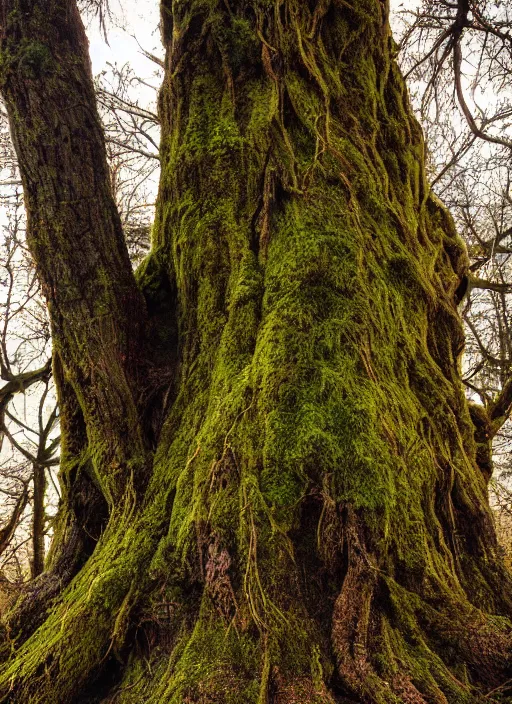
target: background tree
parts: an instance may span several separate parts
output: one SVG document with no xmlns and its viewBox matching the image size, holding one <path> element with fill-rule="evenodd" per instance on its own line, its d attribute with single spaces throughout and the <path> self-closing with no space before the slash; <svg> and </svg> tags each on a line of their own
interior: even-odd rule
<svg viewBox="0 0 512 704">
<path fill-rule="evenodd" d="M 2 586 L 7 587 L 9 576 L 18 583 L 23 577 L 23 563 L 30 543 L 31 574 L 33 578 L 43 570 L 47 522 L 46 471 L 58 464 L 55 454 L 58 448 L 58 440 L 53 432 L 57 419 L 55 404 L 48 414 L 46 407 L 49 401 L 50 361 L 49 329 L 46 309 L 41 299 L 33 265 L 24 243 L 24 218 L 22 198 L 15 192 L 7 197 L 4 237 L 1 246 L 0 284 L 2 291 L 0 343 L 0 372 L 3 383 L 0 389 L 0 464 L 1 492 L 9 499 L 2 507 L 2 526 L 0 546 L 0 563 L 4 579 Z M 37 407 L 31 411 L 34 399 Z"/>
<path fill-rule="evenodd" d="M 27 238 L 48 303 L 54 347 L 54 374 L 60 402 L 62 503 L 48 567 L 10 615 L 0 686 L 5 702 L 126 701 L 187 702 L 336 702 L 347 696 L 361 702 L 475 702 L 505 694 L 510 664 L 510 579 L 500 560 L 487 495 L 485 408 L 470 415 L 457 366 L 464 339 L 457 309 L 467 275 L 467 255 L 451 219 L 426 184 L 422 133 L 412 115 L 383 4 L 377 0 L 263 3 L 169 2 L 161 6 L 166 72 L 160 103 L 162 175 L 151 252 L 134 277 L 114 202 L 81 21 L 73 1 L 2 0 L 2 86 L 21 171 L 29 223 Z"/>
<path fill-rule="evenodd" d="M 429 174 L 435 191 L 449 207 L 455 218 L 458 230 L 466 241 L 470 260 L 469 286 L 462 310 L 466 326 L 467 338 L 464 362 L 464 381 L 470 396 L 486 407 L 494 418 L 494 456 L 496 469 L 493 481 L 494 500 L 499 506 L 498 519 L 507 533 L 504 543 L 510 543 L 510 448 L 511 348 L 510 311 L 512 274 L 510 269 L 512 214 L 510 158 L 512 146 L 510 136 L 512 105 L 510 98 L 510 77 L 512 73 L 512 20 L 507 3 L 461 2 L 424 2 L 415 10 L 405 8 L 399 13 L 402 63 L 411 82 L 413 100 L 420 114 L 427 137 Z"/>
</svg>

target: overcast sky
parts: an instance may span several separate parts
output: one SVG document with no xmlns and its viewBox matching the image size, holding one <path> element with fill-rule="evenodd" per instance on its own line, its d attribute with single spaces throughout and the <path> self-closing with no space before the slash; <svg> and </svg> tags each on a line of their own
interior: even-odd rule
<svg viewBox="0 0 512 704">
<path fill-rule="evenodd" d="M 108 62 L 121 65 L 128 62 L 143 75 L 152 73 L 155 66 L 142 55 L 136 40 L 130 35 L 136 35 L 139 44 L 147 51 L 160 56 L 163 52 L 158 28 L 159 18 L 159 3 L 155 0 L 122 0 L 112 0 L 111 9 L 113 17 L 108 29 L 108 46 L 95 19 L 89 21 L 87 29 L 90 42 L 90 51 L 94 74 L 101 72 Z"/>
<path fill-rule="evenodd" d="M 110 26 L 108 32 L 109 47 L 105 42 L 103 36 L 98 27 L 98 22 L 93 20 L 89 23 L 88 30 L 93 68 L 95 75 L 103 70 L 107 62 L 122 64 L 128 61 L 136 68 L 145 71 L 151 71 L 151 64 L 141 56 L 137 43 L 129 34 L 135 34 L 142 47 L 152 53 L 162 54 L 162 48 L 158 29 L 159 17 L 159 4 L 157 0 L 111 0 L 111 8 L 114 22 Z M 413 10 L 420 6 L 421 0 L 390 0 L 392 13 L 402 9 Z M 121 29 L 123 25 L 126 30 Z"/>
</svg>

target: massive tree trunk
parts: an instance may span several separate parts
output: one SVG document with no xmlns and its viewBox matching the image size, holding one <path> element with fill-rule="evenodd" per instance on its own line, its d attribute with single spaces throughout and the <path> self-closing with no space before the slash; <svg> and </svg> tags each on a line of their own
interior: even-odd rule
<svg viewBox="0 0 512 704">
<path fill-rule="evenodd" d="M 48 566 L 8 618 L 0 683 L 1 701 L 55 704 L 99 701 L 214 704 L 371 703 L 449 704 L 491 701 L 511 675 L 511 584 L 499 558 L 487 495 L 488 459 L 478 410 L 478 442 L 460 381 L 458 362 L 464 343 L 456 296 L 466 269 L 466 255 L 450 218 L 425 183 L 422 137 L 396 65 L 385 5 L 379 0 L 217 0 L 164 0 L 161 25 L 167 52 L 165 79 L 160 98 L 162 175 L 151 253 L 133 278 L 112 199 L 81 24 L 73 0 L 3 0 L 2 83 L 22 172 L 29 222 L 29 242 L 49 304 L 55 343 L 55 372 L 62 410 L 64 500 Z"/>
</svg>

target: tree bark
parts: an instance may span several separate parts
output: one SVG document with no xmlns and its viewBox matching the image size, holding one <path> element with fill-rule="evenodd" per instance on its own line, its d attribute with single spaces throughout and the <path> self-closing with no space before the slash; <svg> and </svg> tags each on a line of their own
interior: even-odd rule
<svg viewBox="0 0 512 704">
<path fill-rule="evenodd" d="M 44 571 L 45 551 L 45 510 L 46 478 L 44 466 L 36 465 L 33 466 L 32 478 L 33 488 L 33 509 L 32 532 L 32 551 L 33 555 L 32 559 L 31 570 L 32 578 L 36 578 Z"/>
<path fill-rule="evenodd" d="M 479 422 L 477 439 L 458 373 L 464 335 L 456 306 L 458 288 L 467 271 L 466 254 L 451 219 L 425 182 L 423 141 L 396 64 L 385 5 L 379 0 L 246 2 L 164 1 L 161 26 L 167 53 L 160 101 L 162 174 L 151 253 L 133 279 L 111 198 L 81 25 L 72 0 L 51 1 L 41 29 L 41 0 L 2 0 L 7 31 L 2 42 L 3 85 L 27 196 L 30 244 L 47 294 L 62 378 L 65 497 L 48 571 L 40 584 L 55 584 L 56 564 L 82 523 L 70 500 L 78 486 L 101 495 L 106 508 L 89 548 L 73 538 L 74 567 L 36 619 L 37 588 L 31 591 L 11 618 L 14 643 L 0 675 L 0 691 L 7 702 L 104 702 L 304 704 L 349 701 L 376 704 L 414 704 L 491 701 L 510 677 L 511 629 L 510 577 L 501 563 L 487 496 L 488 460 Z M 76 255 L 78 246 L 86 253 L 86 267 Z"/>
</svg>

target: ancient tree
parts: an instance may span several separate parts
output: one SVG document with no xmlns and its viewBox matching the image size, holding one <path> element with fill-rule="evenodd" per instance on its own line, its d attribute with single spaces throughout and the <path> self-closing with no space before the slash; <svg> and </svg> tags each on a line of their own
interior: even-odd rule
<svg viewBox="0 0 512 704">
<path fill-rule="evenodd" d="M 378 0 L 164 0 L 161 6 L 166 75 L 159 100 L 162 174 L 151 252 L 133 275 L 109 183 L 103 137 L 95 105 L 85 35 L 74 0 L 1 0 L 1 85 L 22 174 L 28 218 L 28 239 L 49 308 L 54 346 L 53 368 L 61 410 L 61 508 L 46 569 L 10 612 L 2 634 L 0 692 L 5 703 L 114 702 L 272 704 L 354 702 L 377 704 L 474 703 L 504 695 L 511 674 L 510 579 L 500 562 L 487 496 L 491 423 L 487 412 L 465 402 L 458 364 L 464 341 L 457 305 L 464 287 L 468 259 L 448 213 L 431 194 L 424 173 L 424 147 L 394 55 L 385 2 Z"/>
</svg>

